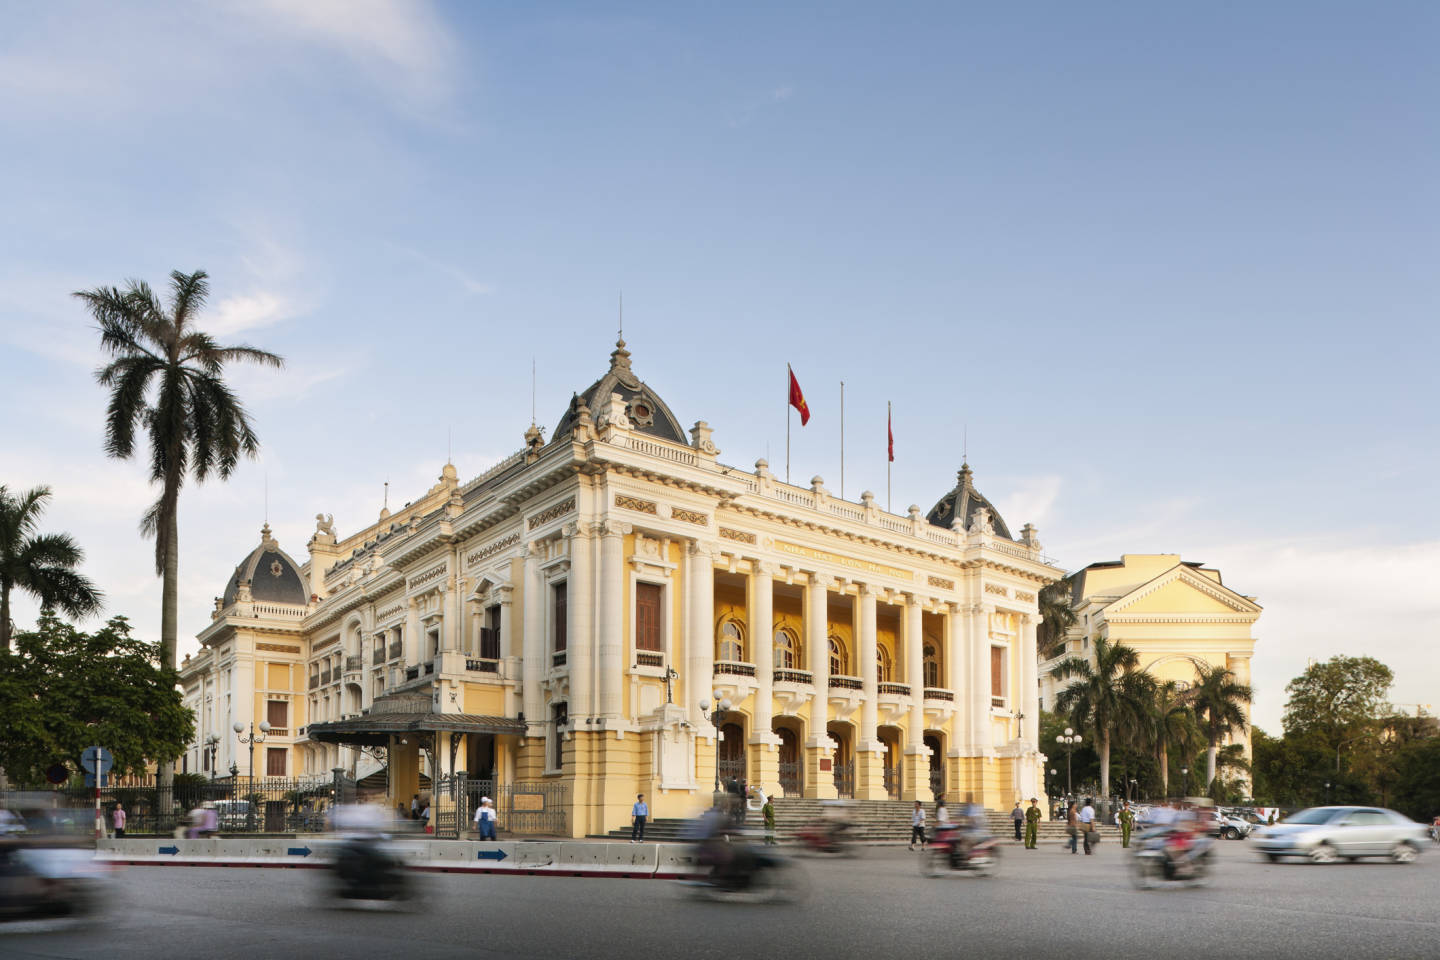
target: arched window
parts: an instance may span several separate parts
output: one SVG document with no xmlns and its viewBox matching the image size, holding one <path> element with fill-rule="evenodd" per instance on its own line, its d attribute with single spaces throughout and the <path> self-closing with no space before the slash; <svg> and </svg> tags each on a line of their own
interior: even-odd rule
<svg viewBox="0 0 1440 960">
<path fill-rule="evenodd" d="M 892 670 L 890 657 L 888 652 L 884 646 L 877 646 L 877 682 L 884 683 L 891 682 L 892 676 Z"/>
<path fill-rule="evenodd" d="M 798 669 L 799 659 L 799 645 L 794 635 L 789 630 L 781 629 L 774 634 L 774 648 L 773 665 L 775 669 L 784 669 L 789 670 Z"/>
<path fill-rule="evenodd" d="M 940 688 L 940 669 L 935 647 L 927 643 L 923 649 L 923 672 L 924 686 L 928 688 Z"/>
<path fill-rule="evenodd" d="M 847 675 L 848 661 L 843 643 L 839 637 L 833 635 L 828 638 L 829 646 L 829 669 L 830 675 Z"/>
<path fill-rule="evenodd" d="M 727 620 L 721 624 L 717 639 L 716 659 L 720 661 L 744 661 L 744 638 L 742 628 L 734 620 Z"/>
</svg>

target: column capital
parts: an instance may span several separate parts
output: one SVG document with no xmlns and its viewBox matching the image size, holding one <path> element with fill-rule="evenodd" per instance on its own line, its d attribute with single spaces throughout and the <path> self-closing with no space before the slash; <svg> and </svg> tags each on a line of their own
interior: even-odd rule
<svg viewBox="0 0 1440 960">
<path fill-rule="evenodd" d="M 621 538 L 633 532 L 633 525 L 613 519 L 608 519 L 594 525 L 596 532 L 604 538 Z"/>
<path fill-rule="evenodd" d="M 863 581 L 856 581 L 857 591 L 858 596 L 862 597 L 875 597 L 879 594 L 873 584 Z"/>
<path fill-rule="evenodd" d="M 689 556 L 696 558 L 704 557 L 713 559 L 717 552 L 717 544 L 710 541 L 704 541 L 697 539 L 691 539 L 687 545 L 687 552 Z"/>
<path fill-rule="evenodd" d="M 923 600 L 921 596 L 915 592 L 906 591 L 902 593 L 906 606 L 913 608 L 918 608 L 922 606 Z"/>
<path fill-rule="evenodd" d="M 833 582 L 833 578 L 826 576 L 814 571 L 806 572 L 806 582 L 811 586 L 823 586 L 828 588 L 829 584 Z"/>
<path fill-rule="evenodd" d="M 773 579 L 779 572 L 779 565 L 769 561 L 756 558 L 748 558 L 752 567 L 752 576 L 765 576 Z"/>
</svg>

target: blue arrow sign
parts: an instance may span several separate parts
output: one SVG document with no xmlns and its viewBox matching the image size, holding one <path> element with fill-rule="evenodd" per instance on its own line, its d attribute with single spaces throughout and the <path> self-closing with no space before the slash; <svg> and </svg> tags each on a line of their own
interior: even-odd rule
<svg viewBox="0 0 1440 960">
<path fill-rule="evenodd" d="M 308 857 L 312 850 L 307 846 L 303 847 L 291 847 L 287 849 L 287 855 L 294 856 Z"/>
<path fill-rule="evenodd" d="M 178 855 L 179 849 L 177 846 L 172 845 L 167 847 L 165 846 L 159 847 L 157 851 L 159 854 Z"/>
<path fill-rule="evenodd" d="M 507 858 L 506 853 L 500 848 L 495 850 L 482 850 L 477 852 L 477 860 L 490 860 L 501 861 Z"/>
</svg>

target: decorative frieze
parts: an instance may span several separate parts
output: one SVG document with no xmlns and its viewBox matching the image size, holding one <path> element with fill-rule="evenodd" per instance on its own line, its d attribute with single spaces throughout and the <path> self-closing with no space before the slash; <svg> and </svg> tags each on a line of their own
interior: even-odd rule
<svg viewBox="0 0 1440 960">
<path fill-rule="evenodd" d="M 382 622 L 403 612 L 405 608 L 404 603 L 396 604 L 377 613 L 376 620 Z"/>
<path fill-rule="evenodd" d="M 935 587 L 947 590 L 955 590 L 955 584 L 953 580 L 946 579 L 938 576 L 930 575 L 928 578 L 929 585 Z"/>
<path fill-rule="evenodd" d="M 280 653 L 298 654 L 301 652 L 298 646 L 282 644 L 266 643 L 256 643 L 256 650 Z"/>
<path fill-rule="evenodd" d="M 413 590 L 439 579 L 445 575 L 446 571 L 446 565 L 442 563 L 412 578 L 408 582 L 408 589 Z"/>
<path fill-rule="evenodd" d="M 720 527 L 719 534 L 720 538 L 753 545 L 757 544 L 757 538 L 755 534 L 730 528 Z"/>
<path fill-rule="evenodd" d="M 1004 586 L 988 583 L 984 585 L 987 593 L 995 594 L 1003 597 L 1008 595 L 1007 590 Z"/>
<path fill-rule="evenodd" d="M 1036 598 L 1035 594 L 1024 592 L 1017 590 L 1014 594 L 1014 599 L 1024 602 L 1035 602 Z"/>
<path fill-rule="evenodd" d="M 810 560 L 892 577 L 905 580 L 914 580 L 914 575 L 912 571 L 907 570 L 800 545 L 777 540 L 773 544 L 775 551 Z"/>
<path fill-rule="evenodd" d="M 528 525 L 528 530 L 533 530 L 574 510 L 576 505 L 575 498 L 571 497 L 529 518 Z"/>
<path fill-rule="evenodd" d="M 478 550 L 471 553 L 466 557 L 466 565 L 473 565 L 490 558 L 508 548 L 517 545 L 521 539 L 521 533 L 517 532 L 495 541 Z"/>
<path fill-rule="evenodd" d="M 699 512 L 687 510 L 679 508 L 673 508 L 671 514 L 673 519 L 699 525 L 708 525 L 709 519 L 707 515 Z"/>
<path fill-rule="evenodd" d="M 659 507 L 656 502 L 642 499 L 637 497 L 617 494 L 614 501 L 616 507 L 656 516 Z"/>
</svg>

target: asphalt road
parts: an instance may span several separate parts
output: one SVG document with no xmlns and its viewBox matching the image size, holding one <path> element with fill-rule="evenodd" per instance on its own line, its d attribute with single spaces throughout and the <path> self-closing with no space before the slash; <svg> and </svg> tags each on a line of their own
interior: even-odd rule
<svg viewBox="0 0 1440 960">
<path fill-rule="evenodd" d="M 0 924 L 0 958 L 255 958 L 474 957 L 498 960 L 583 957 L 647 960 L 658 957 L 775 960 L 815 957 L 937 958 L 982 957 L 1024 958 L 1227 957 L 1379 958 L 1440 957 L 1440 850 L 1432 848 L 1411 866 L 1374 862 L 1325 866 L 1261 863 L 1244 841 L 1224 843 L 1208 888 L 1135 891 L 1118 845 L 1106 844 L 1093 857 L 1073 856 L 1053 846 L 1032 852 L 1007 847 L 997 876 L 922 878 L 915 856 L 901 847 L 872 848 L 849 860 L 801 859 L 810 889 L 800 904 L 730 905 L 698 900 L 673 881 L 431 874 L 422 876 L 423 899 L 405 911 L 340 909 L 321 905 L 318 870 L 128 867 L 119 874 L 116 895 L 103 920 L 89 931 L 50 921 Z"/>
</svg>

